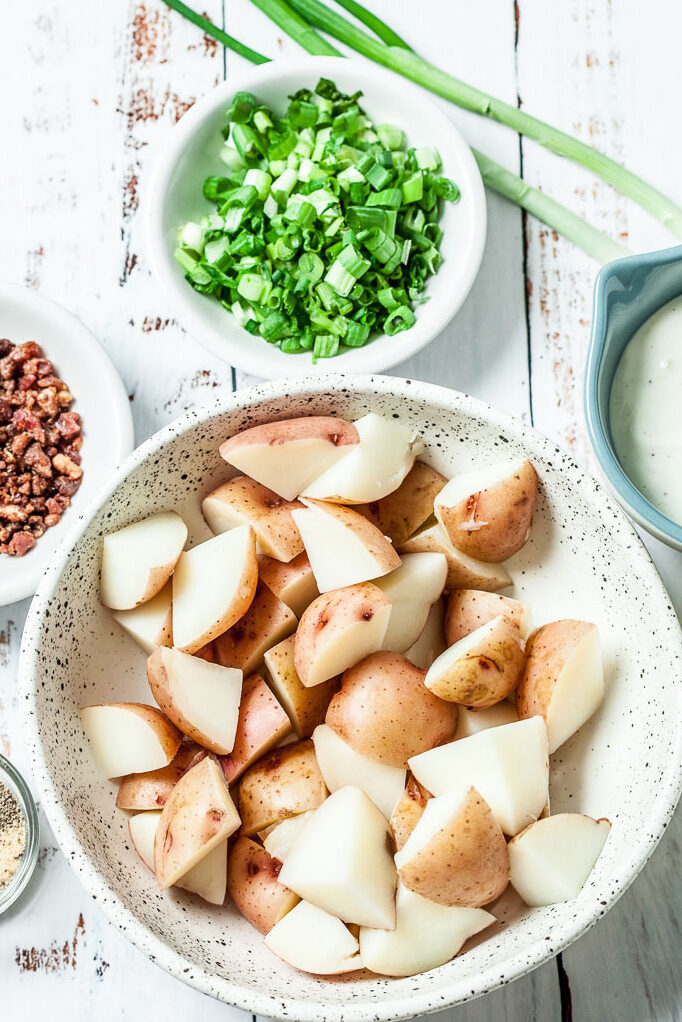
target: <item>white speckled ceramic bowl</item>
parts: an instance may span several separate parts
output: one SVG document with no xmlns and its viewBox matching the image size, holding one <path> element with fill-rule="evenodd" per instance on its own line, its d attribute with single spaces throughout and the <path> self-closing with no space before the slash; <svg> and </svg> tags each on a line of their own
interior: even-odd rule
<svg viewBox="0 0 682 1022">
<path fill-rule="evenodd" d="M 35 776 L 47 815 L 69 862 L 110 919 L 147 955 L 172 974 L 207 993 L 262 1016 L 306 1022 L 352 1022 L 401 1019 L 457 1004 L 515 979 L 566 947 L 604 914 L 643 867 L 669 821 L 680 792 L 682 757 L 681 630 L 655 569 L 625 516 L 602 488 L 551 441 L 467 396 L 429 385 L 384 377 L 336 377 L 287 380 L 231 394 L 174 422 L 138 449 L 117 473 L 49 571 L 31 608 L 23 639 L 19 676 Z M 98 603 L 98 563 L 102 535 L 155 510 L 174 507 L 191 521 L 191 540 L 200 539 L 199 498 L 228 473 L 216 450 L 221 440 L 247 426 L 293 415 L 330 413 L 354 418 L 371 409 L 417 426 L 427 442 L 427 459 L 446 475 L 502 455 L 532 458 L 543 486 L 531 540 L 508 564 L 516 584 L 511 593 L 531 602 L 537 624 L 566 615 L 597 621 L 603 636 L 607 683 L 606 701 L 594 718 L 553 756 L 551 810 L 577 810 L 610 818 L 614 827 L 581 896 L 570 903 L 530 910 L 509 893 L 492 909 L 500 921 L 448 965 L 411 979 L 383 979 L 362 974 L 339 980 L 324 980 L 297 973 L 270 955 L 259 936 L 231 907 L 211 909 L 183 892 L 160 893 L 150 872 L 139 861 L 129 841 L 126 815 L 114 807 L 115 786 L 99 775 L 76 714 L 81 703 L 115 699 L 151 700 L 144 674 L 144 657 Z"/>
</svg>

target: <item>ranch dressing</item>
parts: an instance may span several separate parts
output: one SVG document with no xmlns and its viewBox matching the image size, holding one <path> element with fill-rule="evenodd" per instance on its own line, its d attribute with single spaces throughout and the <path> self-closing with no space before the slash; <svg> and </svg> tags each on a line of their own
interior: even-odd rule
<svg viewBox="0 0 682 1022">
<path fill-rule="evenodd" d="M 639 328 L 624 350 L 614 376 L 609 407 L 611 432 L 616 453 L 623 469 L 634 485 L 649 502 L 678 524 L 682 524 L 682 295 L 662 307 Z"/>
</svg>

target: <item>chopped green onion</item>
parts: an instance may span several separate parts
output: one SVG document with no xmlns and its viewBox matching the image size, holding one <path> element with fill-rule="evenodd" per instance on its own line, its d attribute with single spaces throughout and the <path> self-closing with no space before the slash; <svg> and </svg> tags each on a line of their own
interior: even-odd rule
<svg viewBox="0 0 682 1022">
<path fill-rule="evenodd" d="M 297 180 L 297 173 L 292 169 L 287 167 L 271 185 L 271 193 L 277 202 L 282 202 L 286 200 L 295 187 Z"/>
<path fill-rule="evenodd" d="M 189 249 L 199 254 L 203 251 L 204 245 L 204 229 L 197 223 L 190 221 L 185 224 L 181 230 L 180 235 L 179 242 L 182 247 Z"/>
<path fill-rule="evenodd" d="M 338 352 L 339 348 L 339 338 L 331 334 L 318 334 L 315 339 L 313 351 L 314 360 L 317 358 L 326 358 L 335 356 Z"/>
<path fill-rule="evenodd" d="M 270 281 L 266 280 L 258 274 L 248 273 L 244 273 L 240 279 L 237 286 L 237 291 L 240 296 L 251 303 L 261 305 L 266 301 L 272 286 Z"/>
<path fill-rule="evenodd" d="M 355 321 L 351 321 L 344 337 L 344 344 L 350 347 L 361 347 L 365 345 L 369 339 L 370 331 L 370 327 L 365 323 Z"/>
<path fill-rule="evenodd" d="M 406 304 L 398 307 L 391 312 L 384 322 L 384 329 L 387 334 L 391 336 L 400 331 L 408 329 L 413 325 L 416 319 L 415 315 L 412 309 Z"/>
<path fill-rule="evenodd" d="M 421 171 L 418 171 L 402 183 L 402 189 L 403 199 L 405 203 L 410 203 L 419 201 L 423 195 L 423 175 Z"/>
<path fill-rule="evenodd" d="M 388 124 L 382 124 L 377 126 L 376 131 L 376 135 L 382 146 L 389 150 L 400 150 L 404 148 L 405 144 L 405 135 L 401 128 Z"/>
<path fill-rule="evenodd" d="M 258 199 L 262 201 L 267 198 L 272 182 L 272 178 L 270 174 L 258 168 L 252 168 L 247 171 L 243 181 L 244 186 L 251 186 L 256 188 Z"/>
<path fill-rule="evenodd" d="M 439 169 L 441 165 L 441 160 L 440 155 L 436 149 L 431 147 L 424 147 L 416 150 L 415 155 L 417 164 L 420 169 L 430 171 L 435 171 Z"/>
<path fill-rule="evenodd" d="M 387 123 L 375 129 L 358 103 L 359 96 L 344 96 L 331 81 L 321 80 L 314 90 L 304 88 L 291 95 L 284 116 L 279 116 L 248 92 L 234 97 L 223 136 L 230 139 L 221 149 L 225 173 L 205 179 L 202 192 L 216 210 L 184 225 L 180 232 L 176 257 L 192 287 L 215 298 L 246 331 L 289 353 L 312 352 L 313 359 L 334 357 L 339 351 L 368 344 L 375 330 L 391 335 L 412 325 L 428 279 L 439 265 L 441 232 L 438 222 L 442 203 L 460 195 L 452 181 L 437 175 L 441 165 L 430 150 L 408 149 L 403 130 Z"/>
</svg>

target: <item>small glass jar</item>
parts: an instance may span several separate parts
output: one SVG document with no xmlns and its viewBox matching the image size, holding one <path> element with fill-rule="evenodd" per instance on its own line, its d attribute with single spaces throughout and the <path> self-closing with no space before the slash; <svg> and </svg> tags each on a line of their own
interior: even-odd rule
<svg viewBox="0 0 682 1022">
<path fill-rule="evenodd" d="M 7 787 L 16 800 L 24 819 L 25 829 L 25 846 L 15 872 L 5 885 L 0 888 L 0 915 L 12 905 L 24 890 L 32 875 L 36 864 L 39 847 L 39 826 L 36 806 L 30 791 L 24 779 L 12 764 L 0 753 L 0 782 Z"/>
</svg>

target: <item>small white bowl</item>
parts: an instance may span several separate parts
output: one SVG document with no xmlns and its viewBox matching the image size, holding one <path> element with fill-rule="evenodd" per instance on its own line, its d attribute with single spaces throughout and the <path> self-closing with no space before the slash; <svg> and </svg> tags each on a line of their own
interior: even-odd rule
<svg viewBox="0 0 682 1022">
<path fill-rule="evenodd" d="M 31 607 L 24 632 L 19 667 L 19 687 L 40 801 L 66 857 L 102 910 L 151 960 L 200 990 L 262 1017 L 303 1022 L 387 1022 L 444 1009 L 506 984 L 555 955 L 600 919 L 643 867 L 670 820 L 682 785 L 682 686 L 680 626 L 656 570 L 623 512 L 583 468 L 539 433 L 465 395 L 416 381 L 378 377 L 332 375 L 275 382 L 220 397 L 214 404 L 192 410 L 144 443 L 110 478 L 71 542 L 54 560 Z M 569 902 L 531 910 L 510 889 L 491 909 L 499 922 L 470 943 L 469 950 L 441 968 L 408 979 L 388 979 L 362 974 L 330 980 L 296 972 L 270 954 L 259 935 L 228 901 L 224 909 L 208 906 L 181 890 L 161 892 L 152 873 L 142 865 L 130 843 L 127 815 L 115 808 L 116 784 L 101 777 L 83 733 L 77 709 L 84 704 L 114 700 L 152 701 L 145 673 L 145 656 L 98 602 L 102 535 L 155 511 L 172 507 L 188 520 L 192 543 L 206 535 L 200 509 L 203 496 L 230 474 L 217 449 L 222 440 L 249 426 L 295 415 L 336 414 L 353 419 L 371 410 L 419 429 L 426 443 L 425 459 L 448 476 L 473 465 L 528 456 L 539 471 L 541 489 L 530 540 L 507 564 L 516 585 L 505 593 L 530 603 L 535 624 L 566 617 L 580 617 L 598 624 L 604 649 L 606 696 L 595 716 L 553 755 L 550 794 L 552 812 L 579 811 L 610 818 L 613 829 L 580 896 Z"/>
<path fill-rule="evenodd" d="M 32 596 L 63 538 L 114 469 L 133 450 L 134 438 L 130 404 L 121 380 L 108 356 L 92 333 L 71 313 L 56 303 L 24 287 L 13 284 L 0 284 L 0 336 L 16 343 L 35 341 L 42 347 L 46 358 L 52 361 L 58 374 L 68 386 L 75 399 L 72 408 L 82 417 L 83 431 L 82 465 L 83 481 L 59 523 L 48 529 L 24 557 L 13 557 L 0 554 L 0 607 Z"/>
<path fill-rule="evenodd" d="M 293 59 L 278 60 L 252 68 L 222 84 L 198 101 L 172 130 L 159 156 L 145 195 L 147 248 L 152 269 L 163 289 L 173 314 L 193 337 L 216 356 L 245 371 L 263 378 L 338 372 L 381 372 L 412 356 L 435 338 L 461 307 L 478 273 L 485 243 L 487 218 L 484 188 L 472 151 L 448 117 L 425 93 L 392 72 L 346 58 L 305 56 Z M 192 290 L 174 256 L 179 226 L 215 209 L 201 194 L 205 177 L 225 171 L 219 155 L 223 140 L 221 134 L 234 93 L 245 89 L 283 113 L 288 95 L 303 87 L 314 87 L 320 77 L 332 78 L 344 92 L 363 91 L 362 103 L 375 123 L 391 122 L 405 129 L 409 145 L 438 147 L 443 161 L 443 173 L 458 184 L 462 196 L 457 204 L 445 203 L 441 223 L 443 264 L 425 288 L 428 301 L 418 307 L 416 323 L 408 330 L 392 336 L 379 335 L 365 347 L 345 352 L 332 360 L 321 360 L 314 366 L 310 353 L 289 354 L 240 328 L 234 319 L 216 300 Z"/>
</svg>

